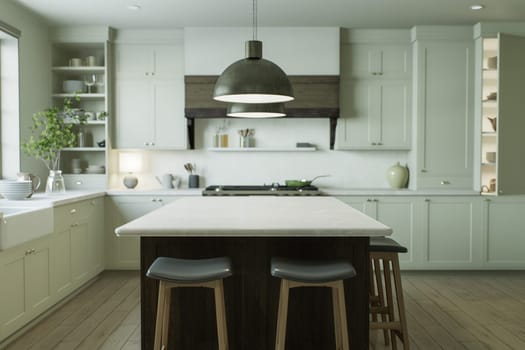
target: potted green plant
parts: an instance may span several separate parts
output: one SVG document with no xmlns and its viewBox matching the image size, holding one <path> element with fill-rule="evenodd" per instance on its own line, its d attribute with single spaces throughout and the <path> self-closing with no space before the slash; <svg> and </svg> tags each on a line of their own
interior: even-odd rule
<svg viewBox="0 0 525 350">
<path fill-rule="evenodd" d="M 75 146 L 77 138 L 73 129 L 74 123 L 84 124 L 85 122 L 79 114 L 74 112 L 73 107 L 73 102 L 71 98 L 64 98 L 63 110 L 57 107 L 52 107 L 36 113 L 32 117 L 31 135 L 28 140 L 21 145 L 22 150 L 29 156 L 33 156 L 43 161 L 46 166 L 49 170 L 49 175 L 46 186 L 46 193 L 64 192 L 65 188 L 60 168 L 60 156 L 62 149 Z M 67 122 L 64 120 L 67 116 L 73 123 Z M 79 96 L 74 96 L 75 101 L 80 101 Z"/>
</svg>

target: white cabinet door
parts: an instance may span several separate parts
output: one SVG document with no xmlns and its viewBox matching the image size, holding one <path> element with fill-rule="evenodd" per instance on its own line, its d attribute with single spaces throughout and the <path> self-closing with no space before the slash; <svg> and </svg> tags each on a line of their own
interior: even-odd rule
<svg viewBox="0 0 525 350">
<path fill-rule="evenodd" d="M 375 81 L 370 80 L 341 81 L 341 116 L 338 123 L 337 149 L 392 150 L 410 150 L 410 94 L 408 81 L 400 80 Z"/>
<path fill-rule="evenodd" d="M 430 199 L 425 199 L 424 210 L 424 227 L 422 227 L 422 244 L 425 267 L 446 268 L 473 268 L 480 265 L 481 261 L 479 260 L 481 223 L 480 198 L 470 197 L 465 198 L 459 197 L 435 197 Z"/>
<path fill-rule="evenodd" d="M 350 45 L 343 45 L 341 49 L 343 65 L 349 68 L 342 70 L 341 77 L 362 78 L 372 78 L 377 77 L 391 79 L 409 78 L 410 74 L 410 50 L 408 45 L 391 45 L 383 44 L 379 45 L 359 44 L 354 44 Z"/>
<path fill-rule="evenodd" d="M 49 235 L 47 236 L 7 250 L 0 253 L 0 287 L 0 340 L 7 337 L 46 309 L 51 304 L 51 293 L 50 280 L 51 260 Z"/>
<path fill-rule="evenodd" d="M 72 222 L 70 231 L 71 257 L 70 263 L 71 265 L 71 274 L 73 283 L 80 283 L 88 278 L 91 268 L 90 264 L 92 259 L 90 259 L 92 252 L 91 253 L 89 222 L 87 218 Z"/>
<path fill-rule="evenodd" d="M 110 218 L 106 222 L 106 268 L 111 269 L 130 269 L 135 270 L 140 268 L 140 241 L 139 237 L 117 237 L 115 234 L 115 228 L 122 225 L 147 213 L 181 197 L 161 196 L 156 197 L 146 196 L 119 196 L 115 197 L 106 197 L 106 218 Z"/>
<path fill-rule="evenodd" d="M 473 161 L 472 157 L 473 141 L 473 40 L 467 41 L 456 41 L 416 42 L 415 47 L 417 59 L 416 86 L 415 90 L 416 108 L 415 112 L 418 119 L 417 176 L 412 178 L 417 181 L 417 189 L 456 189 L 460 188 L 469 189 L 473 188 Z"/>
<path fill-rule="evenodd" d="M 157 81 L 152 85 L 153 90 L 154 110 L 153 108 L 155 118 L 154 125 L 155 128 L 154 135 L 155 148 L 162 149 L 187 149 L 187 131 L 185 126 L 184 105 L 184 83 L 181 78 L 180 80 Z"/>
<path fill-rule="evenodd" d="M 410 264 L 414 262 L 419 253 L 416 248 L 416 229 L 417 225 L 416 218 L 416 207 L 419 200 L 415 198 L 391 197 L 368 198 L 366 214 L 367 214 L 380 222 L 392 228 L 393 232 L 390 237 L 408 249 L 407 254 L 399 254 L 399 259 L 403 267 L 410 267 Z"/>
<path fill-rule="evenodd" d="M 525 246 L 525 198 L 521 196 L 517 197 L 502 197 L 485 199 L 483 227 L 486 249 L 485 266 L 500 268 L 523 268 L 525 265 L 525 256 L 524 252 Z"/>
<path fill-rule="evenodd" d="M 118 148 L 144 148 L 154 142 L 154 110 L 151 102 L 152 96 L 150 82 L 139 79 L 130 79 L 124 78 L 116 80 L 115 93 L 116 108 L 117 114 L 115 124 L 115 146 Z"/>
<path fill-rule="evenodd" d="M 131 78 L 143 77 L 150 74 L 154 71 L 154 55 L 149 46 L 138 44 L 119 44 L 114 46 L 115 75 L 118 78 L 126 77 Z"/>
</svg>

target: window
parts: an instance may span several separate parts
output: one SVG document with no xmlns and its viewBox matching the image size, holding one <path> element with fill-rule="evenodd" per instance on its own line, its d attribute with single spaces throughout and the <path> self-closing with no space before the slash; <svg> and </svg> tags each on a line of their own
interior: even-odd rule
<svg viewBox="0 0 525 350">
<path fill-rule="evenodd" d="M 19 94 L 19 74 L 18 39 L 21 32 L 0 20 L 0 141 L 1 145 L 0 160 L 0 171 L 3 177 L 15 177 L 20 163 Z"/>
</svg>

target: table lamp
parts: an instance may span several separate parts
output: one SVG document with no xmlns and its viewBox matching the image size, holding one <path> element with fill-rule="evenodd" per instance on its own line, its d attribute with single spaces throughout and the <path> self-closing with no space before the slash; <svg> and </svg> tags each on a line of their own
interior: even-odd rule
<svg viewBox="0 0 525 350">
<path fill-rule="evenodd" d="M 136 187 L 138 183 L 138 178 L 132 174 L 142 171 L 142 156 L 140 153 L 124 152 L 119 152 L 119 169 L 120 173 L 127 173 L 123 179 L 123 183 L 126 188 L 132 189 Z"/>
</svg>

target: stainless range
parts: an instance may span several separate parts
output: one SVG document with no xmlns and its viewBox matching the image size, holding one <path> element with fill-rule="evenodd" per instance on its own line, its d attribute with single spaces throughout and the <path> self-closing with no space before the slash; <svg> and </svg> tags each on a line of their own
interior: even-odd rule
<svg viewBox="0 0 525 350">
<path fill-rule="evenodd" d="M 226 185 L 222 186 L 218 185 L 209 186 L 204 189 L 202 193 L 203 196 L 265 196 L 319 196 L 323 193 L 315 186 L 305 186 L 299 187 L 285 186 L 277 184 L 270 185 L 253 186 L 249 185 Z"/>
</svg>

